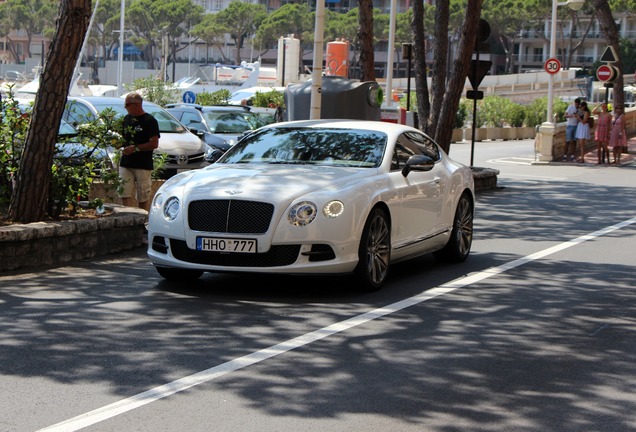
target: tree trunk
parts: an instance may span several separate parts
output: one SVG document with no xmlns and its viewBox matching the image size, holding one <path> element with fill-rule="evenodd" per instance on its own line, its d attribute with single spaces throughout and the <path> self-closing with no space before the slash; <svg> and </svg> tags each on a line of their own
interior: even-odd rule
<svg viewBox="0 0 636 432">
<path fill-rule="evenodd" d="M 607 0 L 594 0 L 594 8 L 597 12 L 599 24 L 602 31 L 608 44 L 613 47 L 618 57 L 616 62 L 612 64 L 615 67 L 621 72 L 614 81 L 613 94 L 613 105 L 624 105 L 624 81 L 622 67 L 622 61 L 620 57 L 619 37 L 618 28 L 614 19 L 609 5 Z"/>
<path fill-rule="evenodd" d="M 413 52 L 415 71 L 415 85 L 417 97 L 418 128 L 428 134 L 428 122 L 430 111 L 430 101 L 428 97 L 427 67 L 426 62 L 426 35 L 424 25 L 424 9 L 422 0 L 413 2 L 413 20 L 412 25 L 414 37 Z"/>
<path fill-rule="evenodd" d="M 373 4 L 372 0 L 359 0 L 359 18 L 358 39 L 360 43 L 360 68 L 361 74 L 360 81 L 375 81 L 374 56 L 374 50 L 373 41 L 374 37 L 373 28 Z M 390 95 L 385 96 L 390 97 Z"/>
<path fill-rule="evenodd" d="M 450 77 L 447 84 L 440 109 L 433 109 L 439 112 L 438 120 L 432 126 L 435 132 L 433 137 L 440 146 L 449 154 L 455 117 L 464 88 L 476 42 L 483 0 L 468 0 L 463 25 L 460 31 L 460 37 L 458 53 L 452 64 Z M 440 37 L 447 38 L 448 26 L 439 29 L 436 22 L 436 39 Z M 441 57 L 447 53 L 440 53 Z"/>
<path fill-rule="evenodd" d="M 61 0 L 56 32 L 49 49 L 40 80 L 40 84 L 35 100 L 31 122 L 20 164 L 16 187 L 13 192 L 9 209 L 9 216 L 14 222 L 27 223 L 44 220 L 46 216 L 52 175 L 51 169 L 55 144 L 57 137 L 60 121 L 66 102 L 75 67 L 90 20 L 92 9 L 90 0 Z"/>
<path fill-rule="evenodd" d="M 450 6 L 448 1 L 436 2 L 435 17 L 435 28 L 434 32 L 435 42 L 435 53 L 433 65 L 431 85 L 431 104 L 433 107 L 428 123 L 428 130 L 434 130 L 434 125 L 438 124 L 441 113 L 439 109 L 442 105 L 447 88 L 451 77 L 447 75 L 447 61 L 449 45 L 448 41 L 449 19 L 449 10 Z"/>
</svg>

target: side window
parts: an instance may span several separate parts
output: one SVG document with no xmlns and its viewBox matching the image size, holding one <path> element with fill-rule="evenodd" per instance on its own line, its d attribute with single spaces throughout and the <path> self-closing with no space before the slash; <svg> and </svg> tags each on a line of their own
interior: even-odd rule
<svg viewBox="0 0 636 432">
<path fill-rule="evenodd" d="M 413 148 L 414 154 L 422 154 L 430 157 L 433 161 L 437 162 L 441 156 L 439 148 L 436 143 L 431 140 L 430 138 L 423 134 L 414 132 L 407 132 L 400 138 L 400 142 L 403 142 L 405 146 Z M 401 141 L 403 137 L 405 141 Z"/>
<path fill-rule="evenodd" d="M 392 160 L 391 167 L 391 171 L 396 171 L 400 170 L 405 166 L 408 159 L 415 154 L 419 154 L 419 152 L 414 152 L 413 146 L 405 145 L 405 140 L 401 139 L 404 137 L 399 137 Z M 406 143 L 408 144 L 408 140 Z"/>
<path fill-rule="evenodd" d="M 65 108 L 63 115 L 63 119 L 75 126 L 93 121 L 95 118 L 89 109 L 83 105 L 75 102 L 68 102 Z"/>
<path fill-rule="evenodd" d="M 433 161 L 437 162 L 441 156 L 439 148 L 432 140 L 423 134 L 411 132 L 407 132 L 399 137 L 397 141 L 395 152 L 393 156 L 391 167 L 391 171 L 401 170 L 405 165 L 407 161 L 411 156 L 421 154 L 430 157 Z"/>
</svg>

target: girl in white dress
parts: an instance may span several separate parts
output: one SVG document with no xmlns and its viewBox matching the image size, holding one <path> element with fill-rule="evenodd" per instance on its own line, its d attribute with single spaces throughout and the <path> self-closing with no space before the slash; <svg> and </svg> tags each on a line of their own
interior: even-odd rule
<svg viewBox="0 0 636 432">
<path fill-rule="evenodd" d="M 579 122 L 577 128 L 575 138 L 576 136 L 581 153 L 580 161 L 579 162 L 583 163 L 586 161 L 584 159 L 586 142 L 590 137 L 590 128 L 588 123 L 591 113 L 585 101 L 581 101 L 579 108 Z"/>
</svg>

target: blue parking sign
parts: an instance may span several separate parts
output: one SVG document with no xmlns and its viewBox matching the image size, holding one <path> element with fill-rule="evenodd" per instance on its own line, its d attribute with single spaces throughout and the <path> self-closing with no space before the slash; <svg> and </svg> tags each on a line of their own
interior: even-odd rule
<svg viewBox="0 0 636 432">
<path fill-rule="evenodd" d="M 183 102 L 186 103 L 195 103 L 196 99 L 196 95 L 194 92 L 190 91 L 185 91 L 183 94 Z"/>
</svg>

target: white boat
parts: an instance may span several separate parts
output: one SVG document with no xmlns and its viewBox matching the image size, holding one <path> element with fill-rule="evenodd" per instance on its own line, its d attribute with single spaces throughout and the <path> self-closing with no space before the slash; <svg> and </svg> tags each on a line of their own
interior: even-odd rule
<svg viewBox="0 0 636 432">
<path fill-rule="evenodd" d="M 175 82 L 176 88 L 184 92 L 189 91 L 195 93 L 207 92 L 211 93 L 222 89 L 226 89 L 232 92 L 239 90 L 258 86 L 263 87 L 273 87 L 277 85 L 277 71 L 275 67 L 262 67 L 258 61 L 252 63 L 242 62 L 240 66 L 214 64 L 202 65 L 194 76 L 185 77 Z"/>
</svg>

